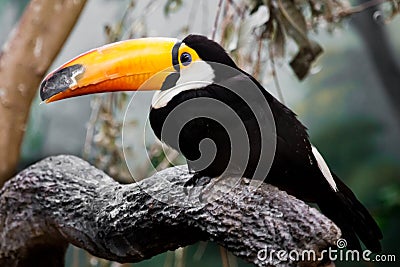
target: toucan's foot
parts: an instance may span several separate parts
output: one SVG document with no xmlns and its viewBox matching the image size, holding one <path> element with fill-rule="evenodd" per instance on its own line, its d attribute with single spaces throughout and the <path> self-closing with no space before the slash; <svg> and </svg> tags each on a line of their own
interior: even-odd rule
<svg viewBox="0 0 400 267">
<path fill-rule="evenodd" d="M 195 173 L 190 179 L 185 182 L 184 187 L 189 187 L 204 186 L 208 184 L 211 180 L 211 177 L 204 176 L 198 173 Z"/>
<path fill-rule="evenodd" d="M 215 191 L 214 190 L 214 186 L 216 186 L 224 178 L 223 176 L 219 176 L 212 179 L 211 178 L 208 184 L 207 182 L 207 185 L 199 195 L 199 198 L 200 202 L 208 202 L 214 198 L 212 197 L 218 197 L 218 195 L 214 195 Z"/>
<path fill-rule="evenodd" d="M 189 169 L 189 174 L 195 174 L 196 172 L 194 168 L 192 166 L 190 161 L 187 161 L 188 171 Z"/>
<path fill-rule="evenodd" d="M 198 173 L 195 173 L 190 179 L 186 181 L 183 188 L 186 195 L 190 194 L 189 193 L 188 188 L 193 187 L 199 187 L 204 186 L 210 183 L 211 179 L 211 177 L 204 176 Z"/>
</svg>

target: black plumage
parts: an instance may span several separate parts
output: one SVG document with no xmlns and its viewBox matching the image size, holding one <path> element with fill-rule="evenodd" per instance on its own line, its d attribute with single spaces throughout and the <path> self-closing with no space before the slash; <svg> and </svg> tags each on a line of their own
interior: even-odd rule
<svg viewBox="0 0 400 267">
<path fill-rule="evenodd" d="M 206 62 L 214 62 L 230 66 L 238 71 L 233 75 L 214 68 L 215 76 L 213 83 L 202 88 L 183 91 L 172 98 L 164 107 L 150 109 L 150 123 L 157 137 L 167 144 L 181 152 L 188 160 L 189 167 L 199 176 L 218 177 L 225 171 L 234 173 L 241 170 L 246 177 L 252 178 L 261 153 L 260 142 L 264 141 L 268 144 L 276 143 L 275 152 L 270 171 L 264 175 L 265 181 L 272 184 L 305 201 L 317 203 L 323 213 L 335 222 L 341 229 L 344 237 L 348 243 L 348 248 L 361 249 L 357 236 L 361 239 L 368 249 L 375 251 L 381 251 L 380 241 L 382 234 L 376 223 L 364 206 L 360 203 L 352 192 L 336 175 L 332 174 L 339 191 L 335 192 L 319 168 L 317 159 L 313 153 L 306 129 L 298 120 L 293 112 L 277 100 L 270 94 L 251 76 L 238 68 L 233 61 L 221 46 L 205 37 L 196 35 L 189 35 L 182 42 L 196 51 L 202 60 Z M 183 106 L 183 110 L 174 115 L 173 110 L 187 101 L 202 98 L 214 99 L 227 105 L 239 116 L 245 127 L 247 133 L 242 140 L 248 140 L 250 150 L 247 166 L 235 166 L 235 156 L 231 152 L 232 145 L 227 132 L 222 125 L 211 118 L 200 116 L 205 108 L 210 113 L 231 116 L 217 106 L 205 107 L 201 105 L 191 105 Z M 199 146 L 203 139 L 212 140 L 216 147 L 216 154 L 211 163 L 204 169 L 195 162 L 202 155 Z M 180 129 L 177 136 L 173 133 L 162 133 L 165 121 L 172 113 L 171 128 Z M 265 124 L 259 125 L 256 119 L 256 115 L 267 117 L 268 108 L 266 102 L 273 115 L 273 121 L 266 120 Z M 268 136 L 262 136 L 261 131 L 271 132 Z M 249 88 L 250 81 L 254 83 L 255 87 Z M 242 95 L 246 95 L 247 102 L 241 98 Z M 271 124 L 276 128 L 276 134 L 272 129 Z M 233 130 L 237 125 L 229 125 Z M 226 89 L 233 86 L 234 90 Z M 262 94 L 262 98 L 256 97 Z"/>
</svg>

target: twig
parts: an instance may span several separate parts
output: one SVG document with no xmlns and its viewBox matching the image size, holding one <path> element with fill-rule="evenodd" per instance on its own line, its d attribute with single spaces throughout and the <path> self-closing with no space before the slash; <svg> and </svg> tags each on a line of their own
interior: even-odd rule
<svg viewBox="0 0 400 267">
<path fill-rule="evenodd" d="M 173 265 L 174 256 L 173 252 L 168 251 L 166 254 L 166 256 L 163 267 L 172 267 Z"/>
<path fill-rule="evenodd" d="M 84 159 L 88 160 L 91 154 L 92 150 L 92 145 L 93 139 L 95 132 L 95 127 L 99 117 L 99 112 L 101 104 L 101 99 L 99 96 L 95 96 L 91 101 L 91 106 L 92 108 L 89 120 L 87 124 L 87 127 L 85 140 L 82 154 Z"/>
<path fill-rule="evenodd" d="M 213 27 L 212 32 L 211 39 L 215 40 L 217 28 L 220 15 L 222 7 L 223 0 L 219 0 L 218 4 L 217 9 L 216 17 L 215 18 Z"/>
<path fill-rule="evenodd" d="M 175 257 L 175 267 L 185 267 L 185 255 L 186 249 L 185 247 L 181 247 L 177 249 L 176 249 L 174 253 Z"/>
<path fill-rule="evenodd" d="M 220 251 L 220 253 L 222 262 L 222 266 L 225 267 L 230 267 L 228 256 L 228 252 L 227 251 L 224 247 L 220 246 L 219 245 Z"/>
<path fill-rule="evenodd" d="M 84 159 L 89 159 L 90 155 L 91 157 L 93 139 L 95 132 L 96 124 L 99 118 L 100 110 L 100 106 L 104 105 L 103 101 L 105 102 L 109 100 L 108 98 L 105 99 L 100 96 L 95 96 L 91 101 L 91 112 L 89 120 L 87 124 L 86 136 L 83 150 L 82 154 Z M 134 7 L 134 0 L 131 0 L 128 6 L 125 10 L 121 18 L 117 24 L 118 28 L 115 33 L 111 28 L 111 30 L 107 37 L 107 42 L 112 42 L 116 41 L 120 39 L 122 35 L 122 29 L 127 19 L 129 13 Z"/>
<path fill-rule="evenodd" d="M 229 263 L 231 267 L 238 267 L 237 257 L 231 253 L 229 251 L 228 253 L 228 257 Z"/>
<path fill-rule="evenodd" d="M 122 35 L 123 35 L 122 32 L 123 29 L 129 14 L 134 7 L 135 5 L 134 0 L 131 0 L 128 6 L 125 10 L 121 18 L 117 24 L 117 31 L 113 34 L 112 38 L 113 38 L 112 42 L 114 42 L 120 40 Z"/>
<path fill-rule="evenodd" d="M 140 14 L 141 15 L 138 15 L 136 19 L 135 19 L 130 23 L 128 28 L 125 31 L 129 38 L 132 38 L 143 37 L 145 36 L 140 36 L 144 34 L 142 33 L 141 32 L 139 37 L 138 34 L 134 32 L 135 28 L 139 24 L 144 21 L 146 17 L 147 17 L 152 13 L 153 13 L 155 9 L 157 9 L 160 4 L 161 4 L 159 0 L 152 0 L 154 1 L 149 1 L 148 3 L 143 9 Z"/>
<path fill-rule="evenodd" d="M 205 242 L 201 241 L 198 246 L 196 251 L 193 256 L 193 258 L 195 261 L 199 261 L 201 259 L 204 254 L 208 244 L 208 242 Z"/>
<path fill-rule="evenodd" d="M 263 44 L 263 40 L 261 36 L 258 37 L 258 42 L 257 57 L 255 65 L 255 69 L 253 73 L 253 75 L 256 79 L 260 77 L 259 76 L 261 71 L 261 55 Z"/>
<path fill-rule="evenodd" d="M 350 8 L 339 13 L 339 16 L 342 17 L 350 16 L 351 15 L 362 12 L 367 9 L 372 7 L 377 6 L 386 2 L 388 2 L 391 0 L 372 0 L 367 2 L 366 2 Z"/>
<path fill-rule="evenodd" d="M 187 27 L 188 32 L 190 32 L 190 26 L 192 23 L 193 25 L 196 20 L 196 16 L 198 12 L 198 8 L 197 8 L 200 2 L 198 1 L 193 1 L 191 6 L 188 18 Z"/>
<path fill-rule="evenodd" d="M 74 267 L 79 267 L 79 248 L 78 248 L 74 246 L 72 246 L 72 262 L 71 266 Z"/>
<path fill-rule="evenodd" d="M 227 0 L 227 1 L 233 8 L 236 12 L 238 16 L 242 18 L 244 14 L 245 9 L 243 9 L 236 4 L 233 0 Z"/>
<path fill-rule="evenodd" d="M 274 55 L 272 50 L 272 46 L 269 46 L 268 52 L 269 50 L 270 63 L 271 61 L 272 74 L 274 82 L 278 95 L 278 97 L 281 103 L 284 104 L 285 104 L 285 102 L 282 90 L 278 79 L 277 74 L 276 68 Z"/>
<path fill-rule="evenodd" d="M 222 37 L 220 42 L 221 46 L 225 47 L 226 45 L 226 38 L 223 38 L 227 35 L 225 35 L 226 31 L 228 28 L 232 23 L 234 19 L 234 12 L 229 10 L 228 2 L 226 2 L 227 4 L 224 9 L 224 14 L 222 22 L 220 24 L 220 30 Z"/>
</svg>

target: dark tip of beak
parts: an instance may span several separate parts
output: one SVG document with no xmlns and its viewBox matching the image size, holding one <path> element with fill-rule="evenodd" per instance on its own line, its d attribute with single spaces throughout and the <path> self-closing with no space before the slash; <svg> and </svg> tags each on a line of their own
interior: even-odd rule
<svg viewBox="0 0 400 267">
<path fill-rule="evenodd" d="M 78 74 L 79 75 L 85 72 L 83 65 L 79 64 L 74 64 L 76 65 L 69 66 L 56 71 L 47 79 L 43 81 L 40 86 L 40 96 L 43 101 L 48 99 L 53 96 L 70 88 L 77 83 Z"/>
</svg>

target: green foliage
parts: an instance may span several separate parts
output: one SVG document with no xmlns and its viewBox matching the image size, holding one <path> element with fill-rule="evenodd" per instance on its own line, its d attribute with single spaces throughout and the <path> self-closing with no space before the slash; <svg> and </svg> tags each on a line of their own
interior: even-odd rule
<svg viewBox="0 0 400 267">
<path fill-rule="evenodd" d="M 290 65 L 299 79 L 304 79 L 308 73 L 312 64 L 318 56 L 322 53 L 322 49 L 319 44 L 308 37 L 309 28 L 307 24 L 306 17 L 302 11 L 303 7 L 298 5 L 293 1 L 270 1 L 268 5 L 270 12 L 270 19 L 266 22 L 263 34 L 269 41 L 276 56 L 283 57 L 285 53 L 286 40 L 290 37 L 298 45 L 298 53 L 290 60 Z M 315 5 L 309 3 L 312 11 L 317 10 Z M 320 12 L 314 12 L 313 15 L 320 17 L 322 13 Z M 312 15 L 311 18 L 311 19 L 315 19 Z"/>
</svg>

